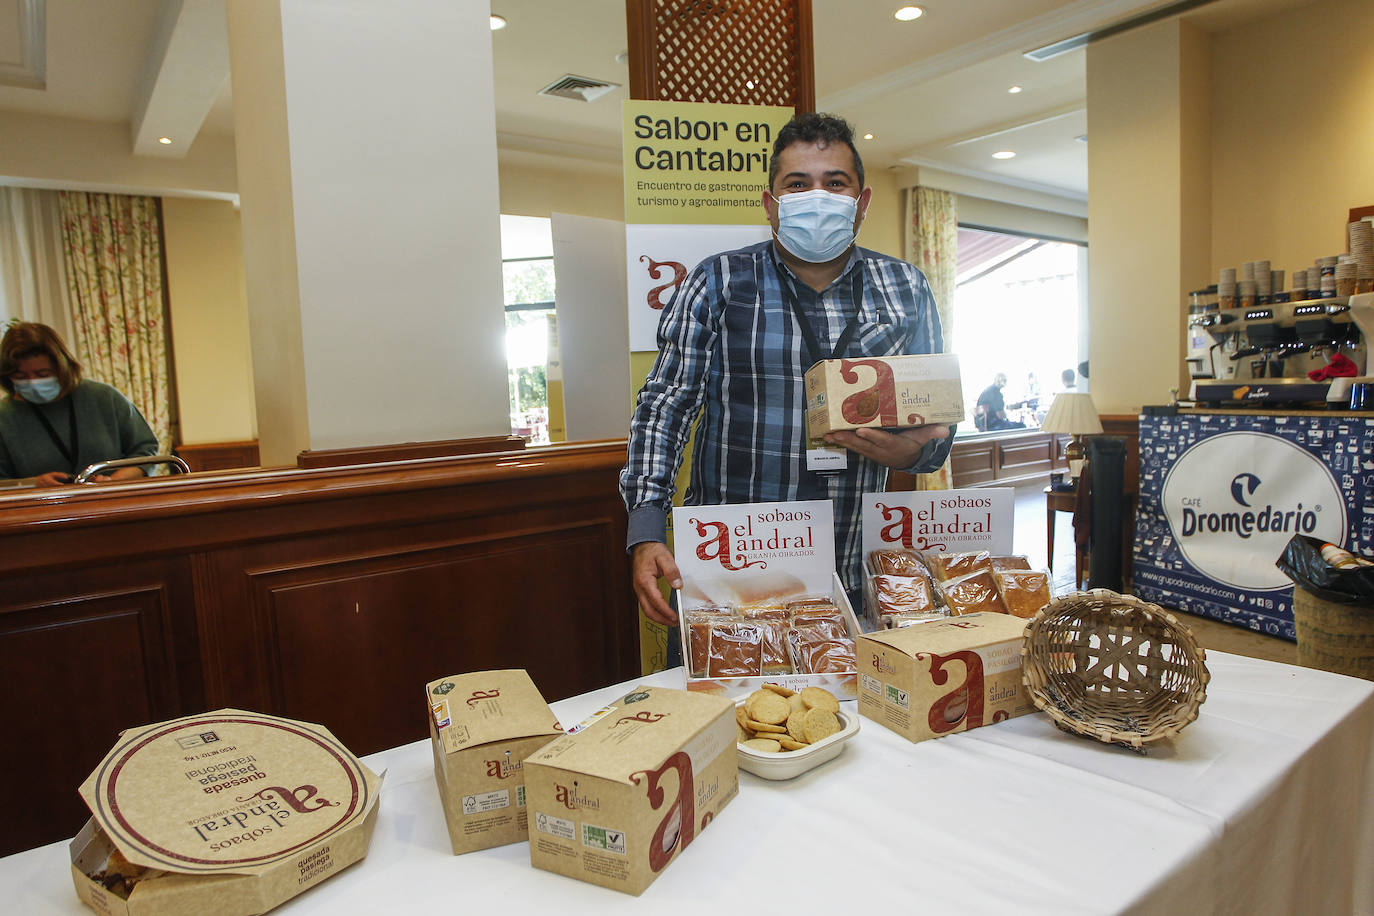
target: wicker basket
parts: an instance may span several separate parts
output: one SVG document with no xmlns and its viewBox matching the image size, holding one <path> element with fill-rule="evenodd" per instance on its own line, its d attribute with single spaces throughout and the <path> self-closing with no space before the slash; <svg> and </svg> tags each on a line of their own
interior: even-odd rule
<svg viewBox="0 0 1374 916">
<path fill-rule="evenodd" d="M 1065 731 L 1142 751 L 1145 745 L 1174 735 L 1197 717 L 1210 676 L 1205 665 L 1205 655 L 1188 628 L 1161 607 L 1101 589 L 1067 595 L 1051 602 L 1030 619 L 1023 645 L 1023 680 L 1034 703 Z"/>
<path fill-rule="evenodd" d="M 1296 629 L 1298 664 L 1374 681 L 1374 607 L 1333 603 L 1319 598 L 1303 588 L 1294 586 L 1292 606 Z"/>
</svg>

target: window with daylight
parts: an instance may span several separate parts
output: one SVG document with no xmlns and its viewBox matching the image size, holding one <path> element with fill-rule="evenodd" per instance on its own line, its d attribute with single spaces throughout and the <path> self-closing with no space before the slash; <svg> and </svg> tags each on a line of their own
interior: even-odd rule
<svg viewBox="0 0 1374 916">
<path fill-rule="evenodd" d="M 1086 246 L 1075 243 L 960 226 L 958 232 L 957 268 L 952 339 L 945 342 L 948 349 L 959 354 L 967 414 L 980 432 L 1039 428 L 1056 393 L 1084 385 L 1076 372 L 1080 358 L 1080 278 L 1086 277 Z"/>
<path fill-rule="evenodd" d="M 522 436 L 531 444 L 550 443 L 548 376 L 551 341 L 556 341 L 555 306 L 555 282 L 551 222 L 548 218 L 508 216 L 501 215 L 507 358 L 512 434 Z"/>
</svg>

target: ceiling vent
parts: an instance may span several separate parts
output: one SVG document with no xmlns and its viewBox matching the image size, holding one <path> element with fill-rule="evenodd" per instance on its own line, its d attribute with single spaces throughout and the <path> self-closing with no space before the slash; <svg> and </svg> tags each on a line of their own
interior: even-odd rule
<svg viewBox="0 0 1374 916">
<path fill-rule="evenodd" d="M 586 102 L 590 102 L 619 88 L 619 84 L 568 74 L 540 90 L 539 94 Z"/>
</svg>

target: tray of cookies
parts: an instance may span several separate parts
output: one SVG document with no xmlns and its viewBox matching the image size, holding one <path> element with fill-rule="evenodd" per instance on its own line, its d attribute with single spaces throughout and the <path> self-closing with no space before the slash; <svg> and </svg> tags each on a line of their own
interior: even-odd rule
<svg viewBox="0 0 1374 916">
<path fill-rule="evenodd" d="M 843 751 L 845 742 L 859 730 L 858 714 L 843 711 L 835 695 L 821 687 L 809 686 L 796 691 L 779 684 L 765 683 L 761 688 L 736 701 L 738 767 L 766 779 L 781 780 L 791 779 L 836 757 Z"/>
</svg>

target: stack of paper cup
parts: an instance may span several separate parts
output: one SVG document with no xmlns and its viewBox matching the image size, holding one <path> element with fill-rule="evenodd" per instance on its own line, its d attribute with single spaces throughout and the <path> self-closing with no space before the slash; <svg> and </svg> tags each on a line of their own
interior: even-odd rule
<svg viewBox="0 0 1374 916">
<path fill-rule="evenodd" d="M 1294 270 L 1293 277 L 1292 295 L 1293 301 L 1299 301 L 1308 298 L 1308 271 L 1303 268 Z"/>
<path fill-rule="evenodd" d="M 1257 282 L 1253 279 L 1241 279 L 1238 284 L 1239 292 L 1239 298 L 1238 305 L 1242 308 L 1253 308 L 1257 302 Z"/>
<path fill-rule="evenodd" d="M 1218 306 L 1223 309 L 1235 307 L 1235 303 L 1237 292 L 1237 272 L 1235 268 L 1222 268 L 1219 273 L 1218 286 Z"/>
<path fill-rule="evenodd" d="M 1359 292 L 1374 291 L 1374 225 L 1364 219 L 1348 223 L 1348 230 L 1350 253 L 1357 265 L 1357 288 Z"/>
<path fill-rule="evenodd" d="M 1353 258 L 1346 256 L 1340 259 L 1335 268 L 1336 297 L 1348 297 L 1355 294 L 1357 278 L 1357 264 Z"/>
<path fill-rule="evenodd" d="M 1271 300 L 1273 291 L 1270 264 L 1268 260 L 1253 261 L 1253 273 L 1256 287 L 1257 303 L 1262 304 L 1268 304 Z"/>
</svg>

